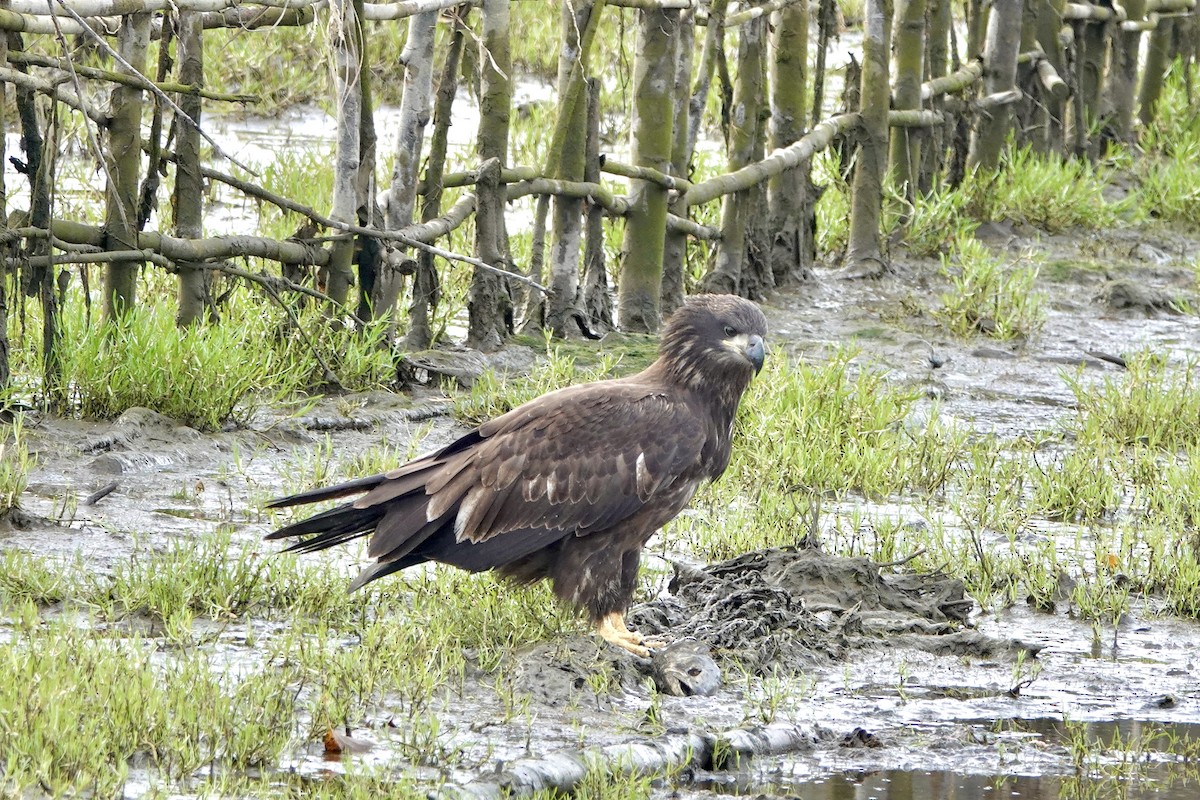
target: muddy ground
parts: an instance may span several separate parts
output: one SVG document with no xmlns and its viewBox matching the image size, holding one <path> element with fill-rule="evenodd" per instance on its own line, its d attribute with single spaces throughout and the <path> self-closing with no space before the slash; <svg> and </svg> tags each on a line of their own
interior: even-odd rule
<svg viewBox="0 0 1200 800">
<path fill-rule="evenodd" d="M 531 713 L 507 723 L 492 690 L 449 690 L 442 716 L 444 735 L 488 764 L 439 776 L 475 794 L 492 794 L 500 784 L 528 785 L 529 775 L 581 763 L 569 757 L 546 763 L 547 754 L 590 752 L 620 763 L 635 743 L 665 759 L 712 745 L 722 732 L 755 727 L 759 750 L 777 751 L 716 772 L 690 766 L 657 791 L 664 796 L 934 797 L 1196 796 L 1197 768 L 1157 761 L 1135 782 L 1077 781 L 1061 720 L 1083 721 L 1098 740 L 1149 728 L 1189 734 L 1200 727 L 1200 626 L 1138 605 L 1114 629 L 1027 608 L 980 609 L 954 580 L 802 550 L 748 554 L 720 566 L 680 568 L 658 597 L 632 612 L 635 624 L 673 639 L 693 637 L 703 645 L 641 663 L 581 635 L 516 652 L 504 678 L 529 698 Z M 1155 305 L 1156 297 L 1193 295 L 1200 239 L 1155 228 L 1097 236 L 1053 237 L 1007 226 L 987 226 L 986 238 L 1017 256 L 1031 248 L 1056 266 L 1041 282 L 1052 300 L 1045 328 L 1028 342 L 956 341 L 921 312 L 942 287 L 933 265 L 900 263 L 898 275 L 879 281 L 843 280 L 835 270 L 820 270 L 816 283 L 776 294 L 766 305 L 775 348 L 810 359 L 853 340 L 867 359 L 890 366 L 892 381 L 921 387 L 942 413 L 976 429 L 1006 435 L 1057 428 L 1073 402 L 1061 373 L 1079 363 L 1101 375 L 1121 369 L 1093 355 L 1149 349 L 1177 360 L 1200 353 L 1200 321 Z M 0 546 L 84 560 L 102 571 L 142 549 L 231 527 L 238 540 L 257 541 L 270 527 L 258 510 L 265 499 L 296 488 L 285 481 L 298 462 L 328 439 L 336 452 L 354 452 L 385 441 L 402 448 L 420 431 L 431 448 L 460 432 L 440 390 L 329 397 L 297 417 L 278 410 L 260 413 L 247 428 L 206 435 L 137 408 L 112 423 L 33 417 L 27 431 L 37 459 L 19 524 L 0 524 Z M 344 757 L 356 765 L 405 766 L 390 743 L 386 703 L 356 735 L 375 744 L 369 753 Z M 320 742 L 299 743 L 287 767 L 315 774 L 349 768 L 325 758 Z M 853 499 L 826 511 L 823 527 L 854 512 L 906 515 L 906 509 Z M 603 664 L 619 678 L 614 692 L 595 694 L 585 678 Z M 114 481 L 117 489 L 93 506 L 77 502 Z M 514 350 L 501 357 L 506 365 L 527 363 L 533 352 Z M 1035 660 L 1041 672 L 1016 691 Z M 652 681 L 691 697 L 653 692 Z M 480 688 L 494 685 L 495 676 L 479 676 Z M 732 674 L 735 661 L 752 675 Z"/>
</svg>

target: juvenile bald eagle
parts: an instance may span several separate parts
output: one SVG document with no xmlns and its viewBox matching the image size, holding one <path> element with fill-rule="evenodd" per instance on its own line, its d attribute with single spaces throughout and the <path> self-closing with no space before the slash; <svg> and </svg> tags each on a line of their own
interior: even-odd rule
<svg viewBox="0 0 1200 800">
<path fill-rule="evenodd" d="M 655 531 L 682 511 L 702 482 L 720 477 L 729 462 L 734 418 L 740 399 L 764 361 L 765 317 L 753 303 L 730 295 L 701 295 L 690 298 L 668 321 L 662 335 L 658 360 L 634 376 L 573 386 L 548 393 L 482 425 L 448 445 L 388 472 L 275 500 L 269 507 L 283 507 L 355 495 L 352 501 L 274 531 L 268 540 L 315 534 L 287 548 L 308 553 L 371 534 L 368 553 L 376 562 L 354 580 L 352 590 L 381 576 L 430 560 L 476 572 L 490 569 L 523 583 L 549 578 L 556 597 L 587 614 L 599 635 L 609 642 L 643 657 L 654 644 L 627 628 L 623 618 L 634 592 L 642 548 Z"/>
</svg>

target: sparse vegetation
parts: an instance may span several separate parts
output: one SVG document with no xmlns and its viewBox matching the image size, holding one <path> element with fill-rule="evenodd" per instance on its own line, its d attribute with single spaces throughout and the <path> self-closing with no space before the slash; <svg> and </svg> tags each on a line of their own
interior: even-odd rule
<svg viewBox="0 0 1200 800">
<path fill-rule="evenodd" d="M 0 518 L 20 505 L 20 498 L 26 487 L 33 464 L 23 436 L 24 419 L 18 414 L 10 424 L 0 424 Z"/>
<path fill-rule="evenodd" d="M 950 289 L 941 296 L 942 307 L 938 314 L 953 332 L 961 336 L 968 336 L 980 333 L 1002 340 L 1028 336 L 1038 329 L 1043 323 L 1045 295 L 1036 288 L 1037 265 L 1007 263 L 973 238 L 962 237 L 955 242 L 953 256 L 942 256 L 942 271 L 951 282 Z"/>
</svg>

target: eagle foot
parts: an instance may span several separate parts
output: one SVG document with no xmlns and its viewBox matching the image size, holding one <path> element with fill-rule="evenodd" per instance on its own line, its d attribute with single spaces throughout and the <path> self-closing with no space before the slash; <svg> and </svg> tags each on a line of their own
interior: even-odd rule
<svg viewBox="0 0 1200 800">
<path fill-rule="evenodd" d="M 665 643 L 655 639 L 649 639 L 634 631 L 627 629 L 622 612 L 612 612 L 599 620 L 596 625 L 596 633 L 604 640 L 633 654 L 646 659 L 650 656 L 650 649 L 664 647 Z"/>
</svg>

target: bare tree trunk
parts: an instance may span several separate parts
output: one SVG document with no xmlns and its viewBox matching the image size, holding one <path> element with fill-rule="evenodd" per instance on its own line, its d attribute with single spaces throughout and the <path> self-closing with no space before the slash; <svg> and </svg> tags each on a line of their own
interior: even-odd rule
<svg viewBox="0 0 1200 800">
<path fill-rule="evenodd" d="M 421 220 L 426 224 L 440 216 L 444 172 L 453 102 L 458 88 L 458 73 L 464 46 L 464 33 L 461 27 L 456 25 L 447 48 L 442 72 L 439 78 L 433 116 L 433 127 L 430 143 L 430 151 L 425 173 L 426 192 L 423 198 Z M 409 350 L 427 349 L 433 342 L 431 316 L 440 299 L 440 290 L 432 253 L 423 250 L 418 253 L 409 316 L 410 325 L 405 344 Z"/>
<path fill-rule="evenodd" d="M 889 81 L 888 77 L 892 10 L 890 0 L 868 0 L 865 11 L 862 73 L 861 78 L 861 115 L 860 138 L 853 180 L 847 266 L 861 275 L 878 275 L 890 269 L 882 250 L 880 230 L 884 178 L 887 165 L 888 139 Z"/>
<path fill-rule="evenodd" d="M 0 266 L 0 398 L 5 398 L 10 381 L 9 342 L 7 332 L 8 309 L 7 304 L 7 287 L 9 271 L 7 266 Z M 7 234 L 8 228 L 8 212 L 6 203 L 7 188 L 3 169 L 0 169 L 0 229 Z M 5 136 L 8 125 L 6 118 L 8 108 L 6 102 L 0 108 L 0 166 L 7 163 L 6 141 Z M 8 34 L 3 32 L 0 36 L 0 67 L 8 68 Z M 0 410 L 7 404 L 0 399 Z"/>
<path fill-rule="evenodd" d="M 639 11 L 639 27 L 633 79 L 634 101 L 631 150 L 634 164 L 669 173 L 672 156 L 674 109 L 673 99 L 676 51 L 679 10 L 643 9 Z M 619 292 L 619 326 L 626 331 L 649 332 L 657 330 L 660 320 L 660 300 L 668 199 L 667 189 L 648 180 L 634 179 L 631 186 L 630 211 L 626 221 Z"/>
<path fill-rule="evenodd" d="M 1132 142 L 1134 137 L 1133 127 L 1134 105 L 1142 31 L 1138 29 L 1127 30 L 1120 28 L 1114 39 L 1114 45 L 1108 77 L 1107 101 L 1113 133 L 1118 140 L 1128 143 Z M 1146 0 L 1128 0 L 1124 3 L 1129 23 L 1141 23 L 1146 11 Z"/>
<path fill-rule="evenodd" d="M 27 251 L 31 264 L 25 291 L 27 296 L 38 295 L 43 313 L 42 341 L 43 393 L 49 405 L 60 405 L 64 399 L 59 348 L 60 332 L 60 313 L 55 292 L 53 264 L 40 262 L 52 260 L 49 239 L 38 238 L 28 242 Z M 51 196 L 54 144 L 47 144 L 42 136 L 34 89 L 18 84 L 15 93 L 25 159 L 25 171 L 30 187 L 30 226 L 49 230 L 52 218 Z M 19 33 L 10 33 L 8 41 L 18 51 L 24 44 Z"/>
<path fill-rule="evenodd" d="M 477 153 L 482 162 L 477 190 L 476 237 L 476 254 L 486 263 L 499 267 L 505 262 L 507 249 L 504 232 L 505 187 L 500 182 L 500 170 L 506 165 L 512 92 L 509 29 L 509 0 L 482 0 L 482 36 L 480 41 L 479 64 L 481 75 L 480 119 L 477 141 Z M 513 305 L 507 284 L 501 277 L 487 271 L 475 269 L 468 297 L 468 345 L 483 350 L 495 350 L 512 330 Z"/>
<path fill-rule="evenodd" d="M 986 66 L 984 78 L 985 96 L 981 101 L 982 115 L 973 133 L 968 158 L 968 168 L 989 171 L 997 168 L 1006 138 L 1011 129 L 1012 111 L 1012 96 L 1015 86 L 1018 49 L 1020 41 L 1022 0 L 994 0 L 988 25 L 987 43 L 984 62 Z"/>
<path fill-rule="evenodd" d="M 1060 34 L 1062 29 L 1064 0 L 1027 0 L 1032 6 L 1036 15 L 1036 38 L 1046 60 L 1058 75 L 1064 77 L 1068 75 L 1066 54 Z M 1064 153 L 1064 138 L 1067 92 L 1059 92 L 1043 94 L 1043 101 L 1048 119 L 1046 138 L 1048 151 Z"/>
<path fill-rule="evenodd" d="M 141 153 L 141 119 L 143 103 L 142 89 L 118 83 L 112 90 L 109 133 L 110 173 L 113 181 L 108 185 L 105 221 L 105 249 L 113 251 L 138 249 L 137 207 Z M 108 319 L 115 319 L 135 305 L 136 281 L 142 263 L 133 261 L 110 263 L 107 268 L 105 290 L 105 312 Z M 142 12 L 122 17 L 118 41 L 118 51 L 122 58 L 139 73 L 144 74 L 149 39 L 151 14 Z M 118 66 L 119 73 L 130 74 L 124 66 Z"/>
<path fill-rule="evenodd" d="M 335 155 L 333 196 L 330 217 L 339 222 L 356 224 L 359 203 L 359 170 L 361 150 L 362 78 L 361 74 L 363 41 L 361 21 L 354 0 L 332 0 L 330 7 L 330 23 L 328 31 L 334 53 L 333 69 L 335 106 L 337 118 L 337 137 Z M 337 305 L 345 306 L 349 298 L 349 290 L 354 281 L 352 266 L 354 257 L 354 238 L 344 234 L 331 246 L 325 292 Z"/>
<path fill-rule="evenodd" d="M 949 73 L 949 39 L 953 22 L 951 0 L 930 0 L 928 15 L 929 19 L 929 29 L 926 38 L 926 63 L 925 74 L 928 79 L 941 77 Z M 918 191 L 926 195 L 932 190 L 944 166 L 947 135 L 950 123 L 929 129 L 927 145 L 922 151 L 918 179 Z M 936 111 L 941 111 L 945 101 L 943 96 L 936 96 L 930 99 L 930 107 Z"/>
<path fill-rule="evenodd" d="M 437 11 L 427 11 L 410 18 L 407 38 L 400 58 L 405 68 L 404 86 L 400 109 L 396 150 L 385 221 L 387 230 L 399 230 L 413 221 L 417 193 L 419 169 L 425 129 L 430 120 L 434 63 L 433 58 Z M 395 307 L 404 283 L 403 275 L 395 268 L 385 267 L 376 284 L 373 299 L 373 313 L 379 317 L 391 315 L 391 336 L 395 335 Z"/>
<path fill-rule="evenodd" d="M 1085 137 L 1076 143 L 1076 152 L 1093 160 L 1099 156 L 1102 137 L 1098 130 L 1100 115 L 1100 95 L 1107 52 L 1107 22 L 1083 20 L 1075 25 L 1078 59 L 1076 67 L 1079 75 L 1080 95 L 1076 97 L 1076 111 L 1082 115 L 1083 129 L 1086 133 Z"/>
<path fill-rule="evenodd" d="M 917 110 L 921 108 L 921 84 L 924 78 L 926 0 L 900 0 L 896 10 L 896 22 L 897 26 L 894 57 L 893 106 L 896 110 Z M 920 139 L 924 134 L 922 129 L 903 127 L 893 130 L 890 142 L 890 168 L 892 184 L 908 203 L 916 202 L 917 170 L 920 163 Z"/>
<path fill-rule="evenodd" d="M 382 228 L 384 224 L 376 200 L 376 173 L 377 139 L 374 122 L 372 76 L 367 59 L 367 45 L 364 28 L 360 52 L 359 158 L 356 179 L 357 206 L 356 215 L 359 226 Z M 355 238 L 354 260 L 356 265 L 360 290 L 356 315 L 361 321 L 377 317 L 373 309 L 372 301 L 383 258 L 383 244 L 378 238 L 359 233 Z M 364 0 L 354 0 L 355 14 L 360 21 L 364 18 Z"/>
<path fill-rule="evenodd" d="M 1138 101 L 1139 109 L 1138 116 L 1143 126 L 1148 126 L 1154 121 L 1157 104 L 1162 92 L 1164 76 L 1169 63 L 1175 19 L 1171 18 L 1160 19 L 1150 35 Z"/>
<path fill-rule="evenodd" d="M 771 111 L 770 144 L 772 149 L 785 148 L 804 136 L 807 110 L 807 83 L 809 1 L 802 0 L 776 13 L 773 24 L 770 70 Z M 794 283 L 811 278 L 815 251 L 813 228 L 815 221 L 815 188 L 810 181 L 810 163 L 772 178 L 768 186 L 768 202 L 771 236 L 769 260 L 775 284 Z"/>
<path fill-rule="evenodd" d="M 707 100 L 716 63 L 722 56 L 725 12 L 728 5 L 728 0 L 710 0 L 708 12 L 709 23 L 706 27 L 700 63 L 696 71 L 695 84 L 688 102 L 688 120 L 686 148 L 689 163 L 695 147 Z"/>
<path fill-rule="evenodd" d="M 204 191 L 200 157 L 201 138 L 198 128 L 181 118 L 176 118 L 176 170 L 174 192 L 175 235 L 181 238 L 201 238 L 203 234 L 203 203 Z M 181 84 L 203 86 L 202 16 L 198 11 L 180 11 L 178 19 L 178 78 Z M 208 272 L 196 265 L 180 263 L 178 282 L 179 305 L 176 321 L 181 328 L 200 321 L 208 304 Z M 181 108 L 198 125 L 201 121 L 202 99 L 198 94 L 181 94 L 177 98 Z"/>
<path fill-rule="evenodd" d="M 675 107 L 674 118 L 681 123 L 675 125 L 673 131 L 671 174 L 675 176 L 686 176 L 689 170 L 694 142 L 690 141 L 690 105 L 693 76 L 693 56 L 695 33 L 695 16 L 692 8 L 681 12 L 678 37 L 678 54 L 675 73 L 674 101 Z M 667 229 L 664 241 L 663 272 L 660 295 L 661 314 L 668 315 L 683 304 L 686 292 L 685 277 L 688 238 L 682 231 Z M 685 197 L 678 193 L 670 203 L 669 212 L 686 216 Z M 689 124 L 681 124 L 685 120 L 689 120 Z"/>
<path fill-rule="evenodd" d="M 757 263 L 765 259 L 763 244 L 754 240 L 751 230 L 755 217 L 764 211 L 765 191 L 761 183 L 749 189 L 727 195 L 723 198 L 722 219 L 722 237 L 718 245 L 714 267 L 703 279 L 702 286 L 705 292 L 743 294 L 749 297 L 759 297 L 770 286 L 763 286 Z M 758 160 L 756 150 L 761 150 L 763 119 L 763 56 L 766 20 L 760 17 L 742 25 L 739 30 L 737 73 L 731 117 L 733 124 L 728 150 L 728 172 L 733 172 Z"/>
<path fill-rule="evenodd" d="M 599 329 L 607 331 L 613 329 L 612 299 L 609 293 L 604 245 L 603 209 L 595 203 L 588 203 L 585 233 L 583 306 L 593 333 Z M 600 97 L 601 85 L 599 79 L 591 78 L 588 82 L 588 131 L 584 178 L 585 182 L 600 182 L 599 160 L 600 148 Z"/>
<path fill-rule="evenodd" d="M 1023 5 L 1019 53 L 1035 56 L 1017 64 L 1016 83 L 1023 95 L 1014 110 L 1015 144 L 1019 147 L 1031 147 L 1035 152 L 1044 153 L 1049 149 L 1046 134 L 1048 127 L 1048 110 L 1037 84 L 1037 73 L 1039 58 L 1035 57 L 1039 47 L 1037 36 L 1037 19 L 1039 0 L 1030 0 Z"/>
<path fill-rule="evenodd" d="M 587 130 L 587 78 L 590 50 L 604 5 L 603 0 L 571 0 L 563 3 L 561 11 L 561 28 L 562 44 L 559 55 L 557 85 L 560 100 L 555 139 L 560 145 L 550 156 L 552 163 L 546 175 L 560 180 L 581 181 L 584 173 Z M 556 195 L 552 200 L 552 228 L 551 267 L 546 325 L 559 337 L 568 335 L 568 321 L 580 318 L 579 287 L 583 200 Z"/>
</svg>

